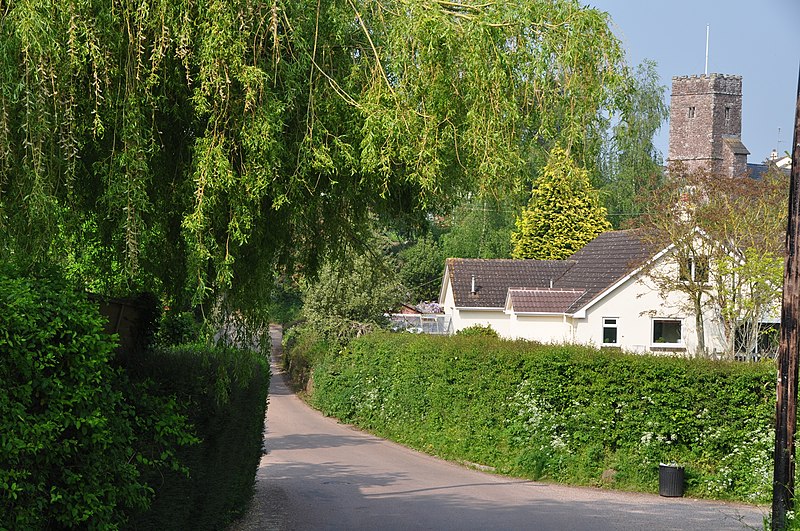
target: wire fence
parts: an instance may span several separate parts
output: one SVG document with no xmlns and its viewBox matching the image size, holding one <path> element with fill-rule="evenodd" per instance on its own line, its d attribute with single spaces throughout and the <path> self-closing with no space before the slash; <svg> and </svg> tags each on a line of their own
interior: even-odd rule
<svg viewBox="0 0 800 531">
<path fill-rule="evenodd" d="M 412 333 L 421 333 L 437 335 L 447 335 L 452 333 L 451 326 L 451 316 L 440 314 L 392 314 L 390 318 L 393 330 L 400 331 L 406 331 Z"/>
</svg>

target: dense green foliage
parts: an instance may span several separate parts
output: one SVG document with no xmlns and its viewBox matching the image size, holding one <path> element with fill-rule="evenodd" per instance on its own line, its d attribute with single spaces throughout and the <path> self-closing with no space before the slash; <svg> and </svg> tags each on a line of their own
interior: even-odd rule
<svg viewBox="0 0 800 531">
<path fill-rule="evenodd" d="M 357 339 L 341 353 L 331 352 L 316 364 L 312 402 L 324 412 L 409 445 L 447 458 L 492 466 L 501 472 L 565 482 L 657 491 L 658 462 L 677 462 L 686 466 L 687 494 L 765 502 L 771 494 L 772 419 L 774 414 L 775 370 L 771 364 L 742 364 L 620 354 L 583 347 L 543 345 L 527 342 L 509 342 L 483 337 L 442 337 L 381 333 Z"/>
<path fill-rule="evenodd" d="M 402 293 L 403 301 L 414 304 L 424 301 L 433 301 L 438 300 L 445 260 L 445 255 L 441 245 L 432 234 L 427 234 L 399 252 L 398 257 L 399 264 L 398 275 L 402 285 Z"/>
<path fill-rule="evenodd" d="M 4 268 L 0 273 L 0 411 L 0 529 L 114 528 L 129 526 L 157 529 L 220 529 L 248 503 L 262 447 L 262 432 L 269 372 L 265 358 L 259 354 L 229 349 L 196 348 L 145 350 L 114 355 L 115 339 L 105 333 L 97 305 L 53 271 L 26 278 Z M 186 340 L 187 316 L 178 317 L 167 336 Z"/>
<path fill-rule="evenodd" d="M 499 334 L 489 325 L 484 325 L 476 324 L 457 331 L 455 335 L 464 336 L 478 336 L 495 338 L 499 338 Z"/>
<path fill-rule="evenodd" d="M 587 171 L 578 166 L 568 152 L 558 147 L 552 150 L 543 172 L 535 182 L 529 203 L 516 220 L 517 229 L 511 236 L 513 246 L 512 257 L 523 259 L 562 259 L 567 258 L 601 233 L 611 229 L 606 210 L 600 203 L 596 192 L 590 184 Z"/>
<path fill-rule="evenodd" d="M 532 165 L 554 144 L 567 145 L 582 165 L 593 165 L 608 115 L 624 102 L 618 95 L 631 89 L 619 41 L 610 32 L 608 15 L 571 0 L 471 4 L 423 0 L 317 2 L 312 0 L 262 2 L 249 0 L 115 2 L 110 0 L 9 0 L 0 11 L 0 252 L 26 265 L 48 256 L 69 266 L 83 280 L 127 293 L 131 286 L 165 294 L 179 310 L 209 299 L 263 314 L 275 274 L 298 263 L 310 272 L 340 250 L 340 243 L 359 241 L 373 214 L 409 225 L 419 222 L 428 211 L 441 211 L 468 190 L 505 194 L 530 178 Z"/>
<path fill-rule="evenodd" d="M 283 337 L 283 365 L 289 377 L 292 386 L 297 392 L 309 389 L 313 369 L 331 352 L 339 348 L 338 344 L 325 339 L 323 335 L 312 329 L 305 327 L 296 327 L 285 330 Z"/>
<path fill-rule="evenodd" d="M 87 301 L 85 296 L 53 272 L 25 278 L 3 269 L 0 279 L 0 407 L 0 528 L 20 529 L 85 528 L 113 528 L 123 523 L 130 512 L 147 507 L 153 491 L 144 479 L 181 466 L 174 456 L 178 447 L 196 441 L 179 404 L 169 396 L 157 397 L 150 394 L 148 382 L 134 382 L 110 364 L 116 341 L 103 333 L 103 322 L 96 305 Z"/>
<path fill-rule="evenodd" d="M 183 346 L 157 349 L 141 354 L 128 370 L 133 379 L 152 382 L 149 391 L 152 396 L 174 396 L 191 421 L 200 440 L 199 444 L 179 449 L 177 456 L 189 475 L 173 470 L 144 477 L 155 490 L 155 496 L 148 511 L 136 514 L 131 521 L 131 527 L 143 529 L 179 530 L 186 529 L 209 530 L 222 529 L 245 510 L 252 495 L 255 475 L 262 452 L 263 432 L 269 375 L 267 360 L 260 353 L 231 349 Z"/>
<path fill-rule="evenodd" d="M 668 117 L 669 109 L 664 98 L 666 87 L 661 85 L 654 62 L 646 60 L 635 69 L 634 81 L 636 89 L 626 94 L 630 101 L 625 112 L 614 126 L 604 145 L 598 166 L 604 202 L 614 227 L 619 228 L 628 220 L 636 217 L 648 208 L 648 192 L 658 187 L 663 179 L 662 156 L 653 143 L 654 136 Z"/>
<path fill-rule="evenodd" d="M 514 221 L 517 210 L 516 203 L 510 197 L 502 201 L 473 198 L 457 206 L 449 217 L 449 231 L 441 237 L 443 250 L 446 257 L 471 258 L 510 258 L 512 246 L 510 236 L 514 228 Z"/>
<path fill-rule="evenodd" d="M 362 254 L 351 253 L 348 262 L 326 264 L 316 279 L 303 290 L 303 309 L 302 314 L 305 319 L 306 326 L 316 330 L 332 341 L 344 343 L 350 339 L 384 326 L 387 322 L 385 314 L 397 307 L 402 293 L 393 258 L 376 248 L 368 247 L 361 249 Z"/>
</svg>

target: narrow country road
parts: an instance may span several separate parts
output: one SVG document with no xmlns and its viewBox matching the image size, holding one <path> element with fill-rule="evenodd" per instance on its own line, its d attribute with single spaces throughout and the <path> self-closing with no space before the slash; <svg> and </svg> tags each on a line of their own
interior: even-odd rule
<svg viewBox="0 0 800 531">
<path fill-rule="evenodd" d="M 247 515 L 231 526 L 230 531 L 271 530 L 411 530 L 415 529 L 448 530 L 526 529 L 535 530 L 693 530 L 762 529 L 766 509 L 733 504 L 625 493 L 589 488 L 573 488 L 505 477 L 468 469 L 419 453 L 340 424 L 311 409 L 290 392 L 277 365 L 273 364 L 266 434 L 266 454 L 262 459 L 257 475 L 256 493 Z"/>
</svg>

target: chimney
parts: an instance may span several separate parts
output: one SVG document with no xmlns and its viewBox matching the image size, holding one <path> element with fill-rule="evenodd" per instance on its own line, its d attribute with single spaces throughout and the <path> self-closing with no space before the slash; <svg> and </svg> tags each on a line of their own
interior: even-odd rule
<svg viewBox="0 0 800 531">
<path fill-rule="evenodd" d="M 472 275 L 471 282 L 471 294 L 476 294 L 476 288 L 475 279 L 475 275 Z"/>
</svg>

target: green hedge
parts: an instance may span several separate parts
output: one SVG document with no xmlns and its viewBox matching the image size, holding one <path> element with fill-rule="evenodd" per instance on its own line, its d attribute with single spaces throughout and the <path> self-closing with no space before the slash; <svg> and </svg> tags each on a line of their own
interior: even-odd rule
<svg viewBox="0 0 800 531">
<path fill-rule="evenodd" d="M 601 485 L 656 492 L 659 462 L 678 462 L 686 467 L 688 495 L 767 502 L 771 493 L 775 378 L 774 365 L 712 362 L 665 357 L 637 356 L 572 346 L 546 346 L 528 342 L 509 342 L 483 337 L 439 337 L 381 333 L 354 340 L 344 352 L 327 356 L 315 367 L 313 403 L 325 413 L 442 457 L 490 465 L 505 473 L 570 483 Z"/>
<path fill-rule="evenodd" d="M 131 527 L 142 529 L 177 530 L 188 529 L 199 530 L 223 528 L 245 510 L 253 492 L 255 476 L 262 453 L 264 419 L 270 374 L 267 359 L 259 353 L 225 348 L 210 349 L 198 346 L 181 346 L 151 350 L 127 367 L 131 377 L 137 380 L 152 382 L 151 394 L 176 397 L 194 426 L 201 443 L 180 449 L 177 454 L 178 459 L 188 470 L 188 476 L 178 471 L 155 474 L 147 478 L 157 493 L 149 510 L 133 518 Z"/>
<path fill-rule="evenodd" d="M 103 333 L 103 321 L 96 306 L 54 271 L 24 277 L 6 266 L 0 269 L 0 441 L 0 528 L 21 529 L 85 528 L 115 528 L 125 522 L 128 513 L 146 507 L 152 492 L 141 475 L 175 465 L 173 448 L 191 439 L 189 429 L 173 400 L 149 397 L 142 386 L 133 385 L 122 372 L 110 365 L 116 339 Z"/>
<path fill-rule="evenodd" d="M 0 488 L 0 529 L 114 529 L 122 527 L 157 529 L 221 529 L 245 508 L 251 495 L 261 451 L 269 372 L 267 360 L 259 354 L 228 349 L 181 348 L 126 353 L 124 359 L 114 357 L 115 338 L 105 334 L 98 307 L 55 271 L 26 276 L 0 264 Z"/>
</svg>

